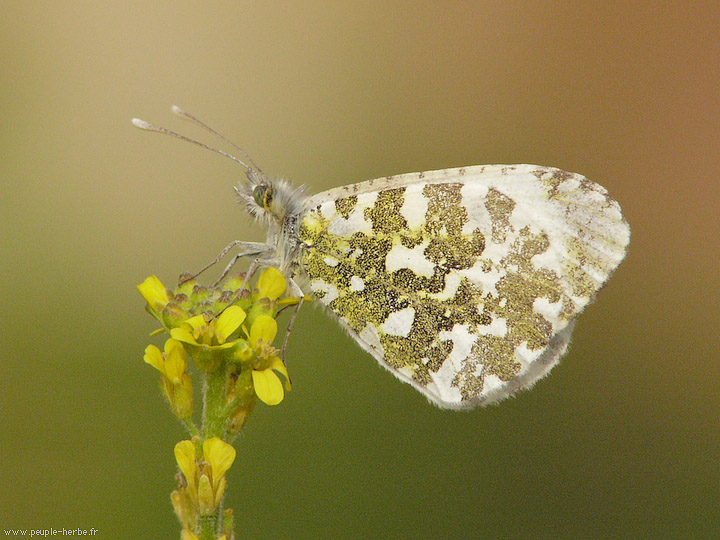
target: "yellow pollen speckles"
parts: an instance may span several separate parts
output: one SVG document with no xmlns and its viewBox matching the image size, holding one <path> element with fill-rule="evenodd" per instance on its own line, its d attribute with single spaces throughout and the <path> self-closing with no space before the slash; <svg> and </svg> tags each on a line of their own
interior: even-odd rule
<svg viewBox="0 0 720 540">
<path fill-rule="evenodd" d="M 439 405 L 462 408 L 497 400 L 530 385 L 553 366 L 567 347 L 574 318 L 619 260 L 606 256 L 627 242 L 624 222 L 612 229 L 621 217 L 617 206 L 600 187 L 576 175 L 548 169 L 522 165 L 474 167 L 389 178 L 337 189 L 309 205 L 299 222 L 300 266 L 314 294 L 343 324 L 358 343 L 396 375 L 414 385 Z M 594 231 L 606 222 L 610 230 L 605 238 Z M 601 216 L 586 215 L 596 210 Z"/>
<path fill-rule="evenodd" d="M 428 184 L 423 189 L 423 194 L 428 200 L 425 229 L 431 236 L 444 234 L 450 236 L 457 236 L 461 234 L 462 227 L 467 220 L 467 209 L 461 205 L 461 196 L 462 184 Z"/>
<path fill-rule="evenodd" d="M 351 211 L 354 209 L 357 203 L 357 196 L 352 196 L 340 199 L 335 202 L 335 206 L 337 213 L 343 217 L 344 219 L 348 219 Z"/>
<path fill-rule="evenodd" d="M 538 171 L 536 175 L 541 182 L 545 187 L 547 191 L 547 196 L 551 199 L 556 197 L 560 194 L 560 189 L 565 182 L 573 179 L 576 175 L 562 171 L 557 170 L 550 174 Z"/>
<path fill-rule="evenodd" d="M 407 228 L 407 221 L 400 211 L 404 202 L 404 188 L 396 188 L 379 192 L 375 204 L 364 211 L 366 219 L 372 223 L 372 229 L 374 234 L 387 234 L 398 233 Z"/>
<path fill-rule="evenodd" d="M 416 381 L 430 381 L 430 373 L 436 372 L 453 349 L 453 341 L 440 338 L 440 332 L 450 332 L 455 325 L 465 325 L 474 330 L 477 325 L 489 325 L 493 318 L 484 308 L 483 296 L 489 293 L 466 278 L 461 278 L 449 297 L 441 294 L 448 286 L 446 279 L 451 272 L 471 269 L 485 249 L 485 235 L 477 228 L 470 234 L 462 234 L 463 227 L 468 221 L 468 211 L 462 204 L 462 183 L 428 185 L 410 197 L 424 197 L 427 208 L 423 227 L 411 231 L 401 211 L 406 200 L 404 188 L 380 191 L 374 200 L 353 199 L 352 211 L 362 211 L 373 234 L 356 232 L 348 236 L 338 237 L 329 232 L 329 225 L 319 234 L 313 224 L 324 221 L 322 210 L 309 213 L 301 227 L 301 239 L 311 245 L 304 253 L 303 263 L 312 284 L 315 279 L 316 290 L 324 292 L 329 286 L 337 293 L 327 305 L 337 313 L 353 333 L 361 334 L 368 324 L 374 327 L 384 353 L 384 361 L 396 369 L 406 369 Z M 346 241 L 351 249 L 339 258 L 337 246 Z M 508 371 L 489 367 L 490 372 Z M 330 260 L 326 253 L 336 254 Z"/>
<path fill-rule="evenodd" d="M 494 243 L 503 243 L 506 239 L 508 233 L 511 228 L 509 218 L 515 207 L 516 203 L 511 199 L 497 190 L 491 188 L 488 192 L 485 204 L 486 208 L 492 219 L 492 238 Z"/>
</svg>

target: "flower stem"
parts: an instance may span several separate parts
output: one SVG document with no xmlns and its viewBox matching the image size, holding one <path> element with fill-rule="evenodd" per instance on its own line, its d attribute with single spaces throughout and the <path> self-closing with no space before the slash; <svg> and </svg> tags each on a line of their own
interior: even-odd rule
<svg viewBox="0 0 720 540">
<path fill-rule="evenodd" d="M 227 418 L 225 412 L 226 390 L 226 376 L 225 369 L 218 369 L 213 372 L 206 374 L 203 389 L 204 398 L 203 421 L 203 439 L 218 437 L 225 441 Z"/>
<path fill-rule="evenodd" d="M 187 418 L 182 420 L 182 421 L 188 432 L 191 436 L 199 435 L 199 431 L 197 427 L 191 418 Z"/>
<path fill-rule="evenodd" d="M 201 516 L 198 518 L 197 529 L 197 535 L 199 540 L 215 540 L 217 533 L 217 515 L 210 515 L 208 516 Z"/>
</svg>

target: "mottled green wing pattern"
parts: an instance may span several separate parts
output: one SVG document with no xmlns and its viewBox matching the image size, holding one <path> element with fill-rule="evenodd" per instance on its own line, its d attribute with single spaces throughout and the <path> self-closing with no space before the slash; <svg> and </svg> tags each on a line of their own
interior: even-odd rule
<svg viewBox="0 0 720 540">
<path fill-rule="evenodd" d="M 299 262 L 313 294 L 336 316 L 352 337 L 394 375 L 415 387 L 441 407 L 468 408 L 498 400 L 532 384 L 547 373 L 566 350 L 574 320 L 624 257 L 630 232 L 617 204 L 604 189 L 579 175 L 531 165 L 473 167 L 411 174 L 370 181 L 324 192 L 307 200 L 298 233 L 305 246 Z"/>
</svg>

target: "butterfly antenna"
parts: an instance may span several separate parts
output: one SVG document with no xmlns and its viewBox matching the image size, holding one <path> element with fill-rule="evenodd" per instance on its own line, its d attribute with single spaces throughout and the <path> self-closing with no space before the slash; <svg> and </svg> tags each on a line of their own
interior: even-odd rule
<svg viewBox="0 0 720 540">
<path fill-rule="evenodd" d="M 196 145 L 209 150 L 233 160 L 241 165 L 249 171 L 258 170 L 256 166 L 251 166 L 234 156 L 215 147 L 206 144 L 185 136 L 162 127 L 156 126 L 138 118 L 133 118 L 131 121 L 134 126 L 145 131 L 160 133 L 168 135 Z"/>
<path fill-rule="evenodd" d="M 238 146 L 223 135 L 193 115 L 187 112 L 174 104 L 171 108 L 172 112 L 183 119 L 190 121 L 201 127 L 222 140 L 246 157 L 255 170 L 262 175 L 262 171 L 247 152 Z"/>
</svg>

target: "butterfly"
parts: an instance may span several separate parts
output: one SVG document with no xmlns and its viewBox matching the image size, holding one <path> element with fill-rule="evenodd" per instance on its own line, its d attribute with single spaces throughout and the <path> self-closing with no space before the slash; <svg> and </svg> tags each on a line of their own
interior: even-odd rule
<svg viewBox="0 0 720 540">
<path fill-rule="evenodd" d="M 286 181 L 269 179 L 241 149 L 250 162 L 135 118 L 135 126 L 172 135 L 228 156 L 246 167 L 246 179 L 234 189 L 250 215 L 267 226 L 265 243 L 234 241 L 223 253 L 234 246 L 238 257 L 253 257 L 256 265 L 278 267 L 298 295 L 308 291 L 363 349 L 400 380 L 409 384 L 441 408 L 468 409 L 500 400 L 532 385 L 548 373 L 566 351 L 576 318 L 625 257 L 631 232 L 618 204 L 601 186 L 580 175 L 538 165 L 482 165 L 390 176 L 336 188 L 310 196 Z M 173 111 L 229 141 L 191 115 L 174 106 Z"/>
</svg>

